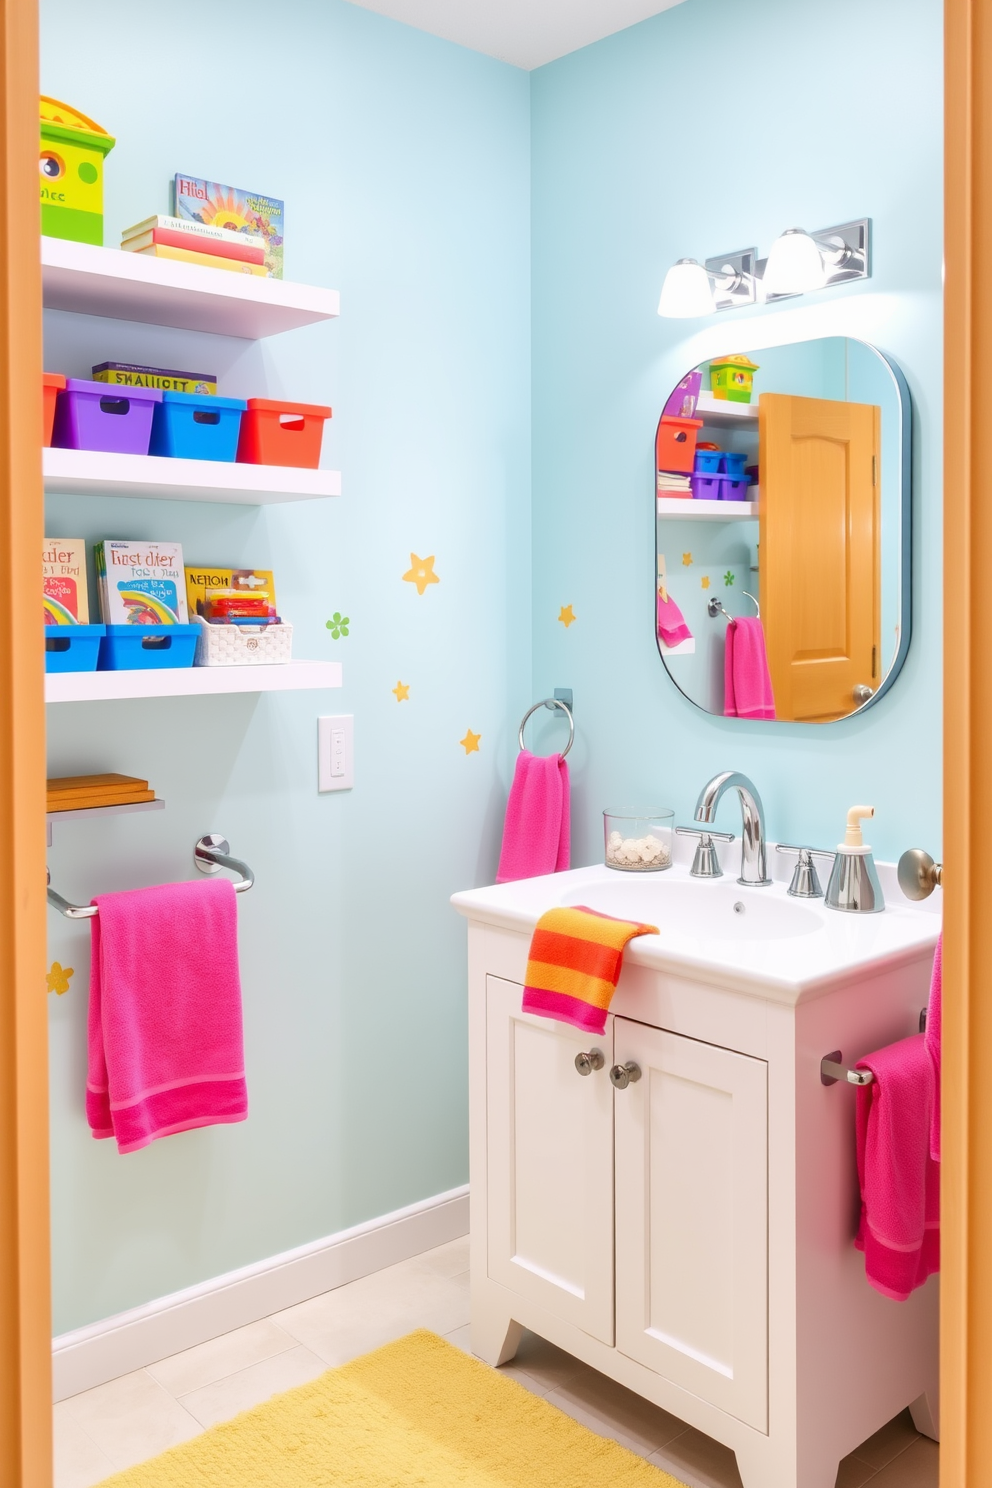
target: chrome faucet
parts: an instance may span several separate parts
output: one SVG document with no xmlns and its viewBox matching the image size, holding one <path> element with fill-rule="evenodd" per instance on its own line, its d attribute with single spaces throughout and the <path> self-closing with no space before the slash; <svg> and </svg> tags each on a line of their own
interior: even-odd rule
<svg viewBox="0 0 992 1488">
<path fill-rule="evenodd" d="M 749 778 L 737 771 L 725 771 L 712 779 L 701 792 L 696 805 L 695 818 L 697 822 L 710 823 L 714 821 L 718 804 L 726 790 L 733 787 L 737 790 L 742 812 L 742 847 L 741 872 L 737 881 L 742 885 L 766 886 L 772 883 L 766 872 L 765 839 L 763 809 L 759 793 Z"/>
</svg>

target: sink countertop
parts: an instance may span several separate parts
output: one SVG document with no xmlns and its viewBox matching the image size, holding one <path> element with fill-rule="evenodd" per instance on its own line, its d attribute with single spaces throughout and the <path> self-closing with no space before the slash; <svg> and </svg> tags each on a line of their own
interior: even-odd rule
<svg viewBox="0 0 992 1488">
<path fill-rule="evenodd" d="M 711 882 L 692 879 L 689 872 L 694 841 L 677 837 L 672 868 L 656 873 L 624 873 L 600 864 L 563 873 L 455 893 L 450 902 L 467 920 L 521 933 L 531 933 L 541 913 L 560 905 L 584 905 L 604 913 L 658 925 L 660 934 L 637 937 L 625 949 L 625 963 L 719 984 L 744 993 L 777 996 L 793 1004 L 857 973 L 874 974 L 919 959 L 934 948 L 941 928 L 942 890 L 919 904 L 906 899 L 898 887 L 895 864 L 876 863 L 887 907 L 879 914 L 851 914 L 826 909 L 823 900 L 796 900 L 786 893 L 796 859 L 780 855 L 768 843 L 768 870 L 776 881 L 763 888 L 738 886 L 740 843 L 720 844 L 724 877 Z"/>
</svg>

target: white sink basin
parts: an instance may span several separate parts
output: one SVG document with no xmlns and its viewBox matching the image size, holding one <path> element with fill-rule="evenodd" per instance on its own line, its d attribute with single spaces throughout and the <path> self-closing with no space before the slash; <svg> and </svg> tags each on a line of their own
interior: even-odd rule
<svg viewBox="0 0 992 1488">
<path fill-rule="evenodd" d="M 599 866 L 454 894 L 452 904 L 471 921 L 518 932 L 532 930 L 541 914 L 555 906 L 585 906 L 613 916 L 657 925 L 659 933 L 635 938 L 624 951 L 627 963 L 670 971 L 794 1004 L 834 983 L 839 974 L 869 974 L 918 959 L 920 948 L 935 945 L 940 928 L 941 890 L 922 904 L 910 903 L 899 891 L 894 864 L 877 864 L 887 908 L 879 914 L 850 914 L 826 909 L 823 899 L 797 900 L 786 893 L 795 859 L 778 855 L 768 844 L 768 868 L 777 880 L 767 887 L 746 887 L 735 882 L 740 860 L 740 843 L 720 844 L 724 877 L 711 881 L 693 879 L 688 872 L 694 845 L 690 839 L 677 838 L 673 867 L 657 873 L 627 873 Z"/>
<path fill-rule="evenodd" d="M 661 935 L 693 940 L 768 941 L 809 935 L 823 929 L 826 912 L 822 900 L 803 902 L 782 894 L 780 885 L 767 888 L 746 888 L 727 878 L 709 882 L 675 877 L 676 869 L 659 873 L 621 876 L 614 871 L 610 879 L 567 891 L 559 902 L 568 905 L 584 905 L 609 915 L 657 925 Z"/>
</svg>

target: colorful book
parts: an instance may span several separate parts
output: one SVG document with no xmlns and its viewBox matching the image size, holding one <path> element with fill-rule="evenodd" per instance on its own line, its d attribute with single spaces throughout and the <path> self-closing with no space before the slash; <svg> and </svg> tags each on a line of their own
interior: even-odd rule
<svg viewBox="0 0 992 1488">
<path fill-rule="evenodd" d="M 284 201 L 178 173 L 174 185 L 174 208 L 176 216 L 194 222 L 238 232 L 244 230 L 261 235 L 265 241 L 265 266 L 268 276 L 281 279 L 283 275 L 284 225 Z"/>
<path fill-rule="evenodd" d="M 46 625 L 89 624 L 89 617 L 85 547 L 84 539 L 45 538 L 43 548 L 44 621 Z"/>
<path fill-rule="evenodd" d="M 93 380 L 117 386 L 142 387 L 192 394 L 217 394 L 217 375 L 186 372 L 140 365 L 114 362 L 105 362 L 92 368 Z"/>
<path fill-rule="evenodd" d="M 184 568 L 181 544 L 145 541 L 105 540 L 95 545 L 94 552 L 98 580 L 101 617 L 105 624 L 185 624 L 189 621 L 183 580 Z"/>
<path fill-rule="evenodd" d="M 198 221 L 187 217 L 160 215 L 150 217 L 122 232 L 122 246 L 147 233 L 159 230 L 180 232 L 205 239 L 264 248 L 265 240 L 262 235 L 248 229 L 234 230 Z"/>
<path fill-rule="evenodd" d="M 269 277 L 265 264 L 254 264 L 194 251 L 183 248 L 175 248 L 163 245 L 154 245 L 148 248 L 140 250 L 136 256 L 148 256 L 192 263 L 210 268 L 243 273 L 260 277 Z"/>
<path fill-rule="evenodd" d="M 264 247 L 255 245 L 246 238 L 240 243 L 200 236 L 189 232 L 164 229 L 153 229 L 137 237 L 122 242 L 122 251 L 139 252 L 156 245 L 187 249 L 212 256 L 256 264 L 264 264 Z"/>
<path fill-rule="evenodd" d="M 275 613 L 277 607 L 273 571 L 226 568 L 203 565 L 185 567 L 186 594 L 190 616 L 205 616 L 208 598 L 234 600 L 240 597 L 263 601 Z"/>
</svg>

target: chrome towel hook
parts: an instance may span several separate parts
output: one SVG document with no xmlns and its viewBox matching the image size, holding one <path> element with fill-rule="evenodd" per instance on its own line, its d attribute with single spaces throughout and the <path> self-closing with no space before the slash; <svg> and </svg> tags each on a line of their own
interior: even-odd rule
<svg viewBox="0 0 992 1488">
<path fill-rule="evenodd" d="M 521 751 L 525 749 L 524 736 L 525 725 L 531 716 L 542 707 L 561 710 L 566 716 L 569 726 L 569 738 L 565 747 L 560 753 L 563 759 L 571 749 L 574 738 L 574 720 L 572 710 L 564 700 L 556 697 L 539 701 L 530 708 L 524 716 L 519 727 L 518 736 L 519 747 Z"/>
<path fill-rule="evenodd" d="M 235 893 L 243 893 L 250 889 L 254 882 L 254 874 L 248 864 L 229 855 L 230 844 L 226 839 L 216 834 L 209 834 L 200 838 L 195 845 L 193 855 L 195 865 L 201 872 L 213 874 L 223 867 L 239 874 L 239 881 L 233 885 Z M 66 917 L 72 919 L 89 919 L 98 915 L 97 905 L 73 905 L 50 887 L 50 875 L 47 892 L 48 903 Z"/>
</svg>

